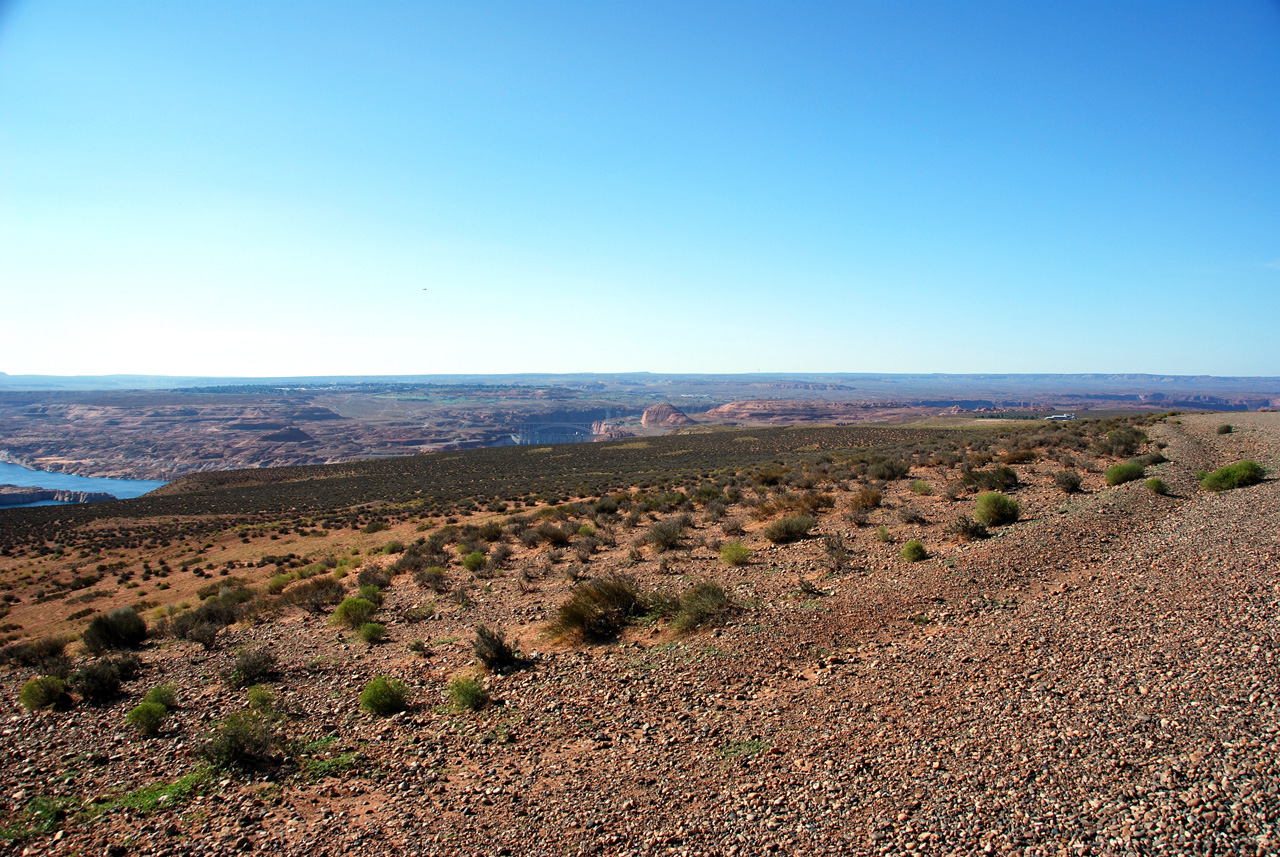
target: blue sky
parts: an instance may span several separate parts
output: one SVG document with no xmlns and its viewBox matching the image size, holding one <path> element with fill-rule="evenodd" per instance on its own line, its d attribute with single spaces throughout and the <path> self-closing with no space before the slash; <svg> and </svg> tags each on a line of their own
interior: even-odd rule
<svg viewBox="0 0 1280 857">
<path fill-rule="evenodd" d="M 555 371 L 1139 372 L 1235 375 L 1280 375 L 1280 39 L 1280 3 L 1076 2 L 612 3 L 18 2 L 0 12 L 0 371 L 16 373 L 262 375 Z"/>
</svg>

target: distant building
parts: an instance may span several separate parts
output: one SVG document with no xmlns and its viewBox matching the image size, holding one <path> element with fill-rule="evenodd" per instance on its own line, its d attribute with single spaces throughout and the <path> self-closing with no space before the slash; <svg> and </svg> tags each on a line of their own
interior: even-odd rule
<svg viewBox="0 0 1280 857">
<path fill-rule="evenodd" d="M 1076 420 L 1076 415 L 1072 413 L 1070 414 L 1066 414 L 1052 415 L 1044 418 L 1045 420 L 1052 421 L 1072 421 Z"/>
</svg>

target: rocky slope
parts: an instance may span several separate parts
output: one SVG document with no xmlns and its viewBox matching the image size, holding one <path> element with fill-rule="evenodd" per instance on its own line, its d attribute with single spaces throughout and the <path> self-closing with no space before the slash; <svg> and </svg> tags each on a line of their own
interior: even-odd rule
<svg viewBox="0 0 1280 857">
<path fill-rule="evenodd" d="M 548 642 L 538 632 L 571 588 L 568 563 L 519 546 L 506 574 L 459 583 L 465 595 L 437 595 L 403 575 L 392 584 L 383 609 L 391 642 L 367 648 L 315 616 L 290 611 L 260 625 L 232 627 L 211 654 L 181 640 L 144 649 L 145 670 L 119 702 L 60 713 L 9 711 L 1 760 L 11 818 L 30 811 L 33 798 L 110 807 L 20 841 L 22 853 L 533 854 L 1274 854 L 1280 846 L 1280 562 L 1280 480 L 1214 496 L 1197 490 L 1196 471 L 1246 457 L 1280 468 L 1280 420 L 1269 414 L 1232 415 L 1236 432 L 1216 435 L 1217 416 L 1192 416 L 1150 428 L 1171 461 L 1152 470 L 1172 489 L 1162 497 L 1135 483 L 1107 489 L 1097 472 L 1085 473 L 1085 493 L 1066 497 L 1052 487 L 1053 461 L 1018 464 L 1025 519 L 986 541 L 955 543 L 942 532 L 958 501 L 894 484 L 866 522 L 850 514 L 851 492 L 838 492 L 836 511 L 822 514 L 817 532 L 840 537 L 851 555 L 835 568 L 817 538 L 771 547 L 752 522 L 743 538 L 756 552 L 748 566 L 728 569 L 710 546 L 727 525 L 701 518 L 682 549 L 630 559 L 626 531 L 589 561 L 592 574 L 625 567 L 648 589 L 682 590 L 692 579 L 717 579 L 740 606 L 724 625 L 680 636 L 662 621 L 637 624 L 611 645 L 577 646 Z M 191 794 L 154 805 L 109 798 L 202 770 L 196 750 L 217 719 L 244 708 L 244 694 L 218 680 L 239 647 L 267 644 L 285 667 L 272 684 L 287 736 L 310 749 L 291 767 L 213 776 Z M 479 623 L 508 628 L 531 658 L 529 669 L 484 677 L 495 704 L 474 713 L 446 707 L 446 681 L 474 670 L 469 637 Z M 181 687 L 181 704 L 159 737 L 141 741 L 121 728 L 121 718 L 146 688 L 163 679 Z M 379 673 L 401 677 L 412 689 L 414 710 L 383 721 L 358 711 L 358 690 Z M 374 536 L 352 535 L 328 545 L 386 565 L 395 557 L 369 555 L 385 537 L 413 538 L 413 525 Z M 909 564 L 873 533 L 878 523 L 895 539 L 922 538 L 933 558 Z M 210 543 L 218 559 L 250 555 L 236 537 Z M 12 701 L 29 670 L 0 675 L 0 695 Z M 312 550 L 307 536 L 287 536 L 273 550 Z M 941 487 L 946 477 L 925 468 L 912 473 Z"/>
</svg>

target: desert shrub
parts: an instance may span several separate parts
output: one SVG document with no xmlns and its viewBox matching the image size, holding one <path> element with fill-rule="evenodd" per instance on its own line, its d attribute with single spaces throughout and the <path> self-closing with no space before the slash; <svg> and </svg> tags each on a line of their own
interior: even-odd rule
<svg viewBox="0 0 1280 857">
<path fill-rule="evenodd" d="M 450 682 L 447 689 L 448 697 L 456 710 L 478 710 L 487 705 L 490 699 L 489 695 L 483 684 L 476 678 L 468 676 L 459 676 Z"/>
<path fill-rule="evenodd" d="M 870 478 L 887 481 L 905 478 L 909 475 L 911 467 L 910 463 L 901 460 L 888 458 L 882 458 L 869 463 L 867 470 L 867 474 Z"/>
<path fill-rule="evenodd" d="M 1226 466 L 1210 473 L 1201 475 L 1201 487 L 1207 490 L 1218 492 L 1249 486 L 1262 482 L 1266 472 L 1260 465 L 1250 460 L 1245 460 Z"/>
<path fill-rule="evenodd" d="M 121 681 L 128 681 L 135 678 L 142 669 L 142 662 L 136 654 L 128 653 L 112 659 L 112 662 L 116 669 Z"/>
<path fill-rule="evenodd" d="M 191 625 L 185 629 L 183 636 L 190 641 L 200 644 L 204 649 L 209 650 L 215 648 L 217 635 L 222 629 L 222 625 L 211 622 L 199 622 Z"/>
<path fill-rule="evenodd" d="M 749 561 L 752 554 L 751 550 L 740 541 L 735 540 L 722 545 L 719 552 L 721 561 L 730 566 L 740 566 L 745 564 Z"/>
<path fill-rule="evenodd" d="M 285 589 L 281 596 L 282 603 L 300 607 L 310 613 L 317 614 L 338 603 L 342 600 L 345 590 L 342 584 L 330 575 L 321 575 L 297 583 Z"/>
<path fill-rule="evenodd" d="M 431 566 L 414 572 L 415 582 L 420 586 L 438 592 L 446 592 L 450 587 L 447 571 L 441 566 Z"/>
<path fill-rule="evenodd" d="M 571 542 L 573 530 L 565 530 L 546 521 L 530 532 L 535 533 L 538 538 L 553 546 L 566 546 Z"/>
<path fill-rule="evenodd" d="M 920 525 L 929 523 L 927 519 L 922 512 L 915 508 L 910 506 L 904 506 L 898 510 L 898 517 L 900 521 L 905 524 L 915 524 Z"/>
<path fill-rule="evenodd" d="M 1166 495 L 1169 489 L 1166 483 L 1162 480 L 1158 478 L 1152 478 L 1145 481 L 1144 486 L 1150 491 L 1158 495 Z"/>
<path fill-rule="evenodd" d="M 1079 491 L 1082 483 L 1082 478 L 1080 474 L 1073 470 L 1063 470 L 1054 473 L 1054 481 L 1056 486 L 1065 493 L 1074 493 Z"/>
<path fill-rule="evenodd" d="M 1033 461 L 1037 459 L 1037 454 L 1034 450 L 1028 449 L 1010 450 L 999 457 L 1002 464 L 1010 464 L 1025 463 Z"/>
<path fill-rule="evenodd" d="M 1132 428 L 1121 428 L 1109 432 L 1095 443 L 1095 448 L 1100 454 L 1122 457 L 1132 456 L 1147 439 L 1146 435 L 1138 429 Z"/>
<path fill-rule="evenodd" d="M 524 661 L 506 640 L 504 634 L 499 630 L 493 630 L 484 625 L 477 625 L 475 629 L 475 638 L 473 642 L 473 651 L 485 668 L 494 673 L 505 673 L 514 671 L 524 666 Z"/>
<path fill-rule="evenodd" d="M 372 622 L 366 622 L 360 626 L 357 633 L 361 640 L 370 645 L 374 645 L 382 641 L 386 635 L 386 627 L 380 623 Z"/>
<path fill-rule="evenodd" d="M 176 708 L 177 700 L 177 688 L 175 684 L 171 683 L 163 683 L 152 688 L 144 697 L 143 702 L 159 704 L 168 709 Z"/>
<path fill-rule="evenodd" d="M 988 538 L 990 534 L 986 525 L 973 520 L 967 516 L 961 516 L 955 520 L 949 528 L 949 532 L 961 541 L 970 541 Z"/>
<path fill-rule="evenodd" d="M 975 470 L 962 475 L 962 482 L 968 487 L 983 491 L 999 491 L 1013 487 L 1018 484 L 1018 477 L 1016 471 L 1005 465 L 988 470 Z"/>
<path fill-rule="evenodd" d="M 684 528 L 676 520 L 654 522 L 648 529 L 648 540 L 657 552 L 664 552 L 678 546 L 684 534 Z"/>
<path fill-rule="evenodd" d="M 927 496 L 932 495 L 933 491 L 932 487 L 926 480 L 914 480 L 911 485 L 911 491 L 916 494 L 922 496 Z"/>
<path fill-rule="evenodd" d="M 575 588 L 569 600 L 562 604 L 547 630 L 555 637 L 577 637 L 587 641 L 598 641 L 611 639 L 619 633 L 630 618 L 640 610 L 641 604 L 634 580 L 628 576 L 616 574 L 584 582 Z"/>
<path fill-rule="evenodd" d="M 876 534 L 877 540 L 882 543 L 887 544 L 893 543 L 894 539 L 893 534 L 884 526 L 882 525 L 877 527 Z"/>
<path fill-rule="evenodd" d="M 356 629 L 370 620 L 378 608 L 376 604 L 366 599 L 358 597 L 348 597 L 341 602 L 330 617 L 330 623 Z"/>
<path fill-rule="evenodd" d="M 366 566 L 360 570 L 357 576 L 357 585 L 359 588 L 368 587 L 375 587 L 379 589 L 384 589 L 390 585 L 391 581 L 391 576 L 389 572 L 377 566 Z"/>
<path fill-rule="evenodd" d="M 125 723 L 140 735 L 146 737 L 153 736 L 159 732 L 168 714 L 168 710 L 165 706 L 158 703 L 144 701 L 130 710 L 125 717 Z"/>
<path fill-rule="evenodd" d="M 375 520 L 370 522 L 363 529 L 364 534 L 373 534 L 384 531 L 389 529 L 389 525 L 384 522 Z"/>
<path fill-rule="evenodd" d="M 229 684 L 235 687 L 246 687 L 257 684 L 264 679 L 275 675 L 278 667 L 276 656 L 266 645 L 239 650 L 233 665 L 223 673 L 222 678 Z"/>
<path fill-rule="evenodd" d="M 813 517 L 808 515 L 796 515 L 785 517 L 771 523 L 763 530 L 763 535 L 773 543 L 784 543 L 794 541 L 806 537 L 817 523 Z"/>
<path fill-rule="evenodd" d="M 864 488 L 854 494 L 850 502 L 850 508 L 854 510 L 868 511 L 880 506 L 882 501 L 882 494 L 878 489 L 872 488 Z"/>
<path fill-rule="evenodd" d="M 743 522 L 737 518 L 726 518 L 720 523 L 721 531 L 727 536 L 741 536 L 744 532 Z"/>
<path fill-rule="evenodd" d="M 849 559 L 849 554 L 842 537 L 838 534 L 823 534 L 822 541 L 824 553 L 833 564 L 837 570 L 841 567 L 843 563 Z"/>
<path fill-rule="evenodd" d="M 513 552 L 510 546 L 506 544 L 498 544 L 493 549 L 489 557 L 489 563 L 494 569 L 502 568 L 507 561 L 511 556 Z"/>
<path fill-rule="evenodd" d="M 1218 435 L 1231 434 L 1234 430 L 1232 425 L 1228 424 L 1222 424 L 1217 427 L 1216 431 Z"/>
<path fill-rule="evenodd" d="M 247 710 L 234 713 L 227 718 L 202 748 L 202 755 L 213 765 L 223 768 L 235 767 L 250 768 L 268 763 L 274 759 L 280 741 L 273 715 L 258 710 Z"/>
<path fill-rule="evenodd" d="M 63 655 L 67 642 L 64 637 L 49 637 L 39 639 L 14 643 L 0 649 L 0 664 L 10 664 L 16 666 L 39 668 L 46 674 L 53 674 L 43 668 L 45 664 Z"/>
<path fill-rule="evenodd" d="M 71 681 L 77 692 L 88 702 L 99 703 L 112 699 L 118 694 L 120 686 L 120 677 L 116 665 L 109 660 L 99 659 L 83 666 L 73 674 Z"/>
<path fill-rule="evenodd" d="M 361 710 L 374 715 L 384 717 L 406 709 L 409 701 L 409 689 L 403 682 L 384 676 L 377 676 L 368 683 L 360 695 L 359 702 Z"/>
<path fill-rule="evenodd" d="M 710 581 L 703 581 L 692 586 L 680 596 L 673 625 L 676 630 L 682 633 L 687 633 L 699 627 L 719 621 L 733 608 L 733 603 L 720 584 Z"/>
<path fill-rule="evenodd" d="M 145 622 L 132 608 L 120 608 L 95 616 L 83 633 L 81 639 L 86 648 L 91 654 L 98 655 L 105 651 L 130 648 L 137 646 L 145 640 L 147 631 Z"/>
<path fill-rule="evenodd" d="M 29 711 L 48 709 L 62 710 L 69 707 L 71 701 L 67 691 L 67 683 L 60 678 L 52 676 L 45 676 L 32 679 L 25 683 L 19 693 L 19 700 L 22 706 Z"/>
<path fill-rule="evenodd" d="M 1108 467 L 1104 474 L 1104 478 L 1108 486 L 1115 486 L 1141 479 L 1145 474 L 1145 469 L 1142 464 L 1134 461 Z"/>
<path fill-rule="evenodd" d="M 987 526 L 999 526 L 1017 521 L 1020 516 L 1020 508 L 1018 503 L 1013 499 L 999 492 L 989 492 L 978 495 L 976 502 L 973 517 L 977 522 Z"/>
<path fill-rule="evenodd" d="M 399 540 L 392 540 L 383 546 L 380 552 L 385 555 L 389 555 L 401 553 L 405 550 L 405 546 L 403 542 Z"/>
<path fill-rule="evenodd" d="M 905 543 L 899 551 L 899 556 L 904 560 L 908 562 L 917 562 L 928 558 L 929 555 L 923 543 L 918 540 L 912 539 Z"/>
<path fill-rule="evenodd" d="M 466 570 L 473 573 L 480 571 L 486 565 L 487 559 L 485 554 L 479 551 L 472 551 L 463 558 L 462 563 Z"/>
</svg>

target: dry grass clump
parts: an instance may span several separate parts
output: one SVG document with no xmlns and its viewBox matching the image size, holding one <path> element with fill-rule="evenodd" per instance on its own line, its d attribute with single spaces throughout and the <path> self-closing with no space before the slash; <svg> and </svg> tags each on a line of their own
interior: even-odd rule
<svg viewBox="0 0 1280 857">
<path fill-rule="evenodd" d="M 589 642 L 613 639 L 634 616 L 643 611 L 635 580 L 628 575 L 612 574 L 607 576 L 586 581 L 575 588 L 569 600 L 562 604 L 546 631 L 555 638 L 575 638 Z"/>
<path fill-rule="evenodd" d="M 796 515 L 782 518 L 772 523 L 763 531 L 763 535 L 773 543 L 784 543 L 794 541 L 806 537 L 817 523 L 815 518 L 809 515 Z"/>
<path fill-rule="evenodd" d="M 699 627 L 715 623 L 721 620 L 734 608 L 734 604 L 721 585 L 712 581 L 703 581 L 692 586 L 681 595 L 672 625 L 675 630 L 681 633 L 688 633 Z"/>
</svg>

